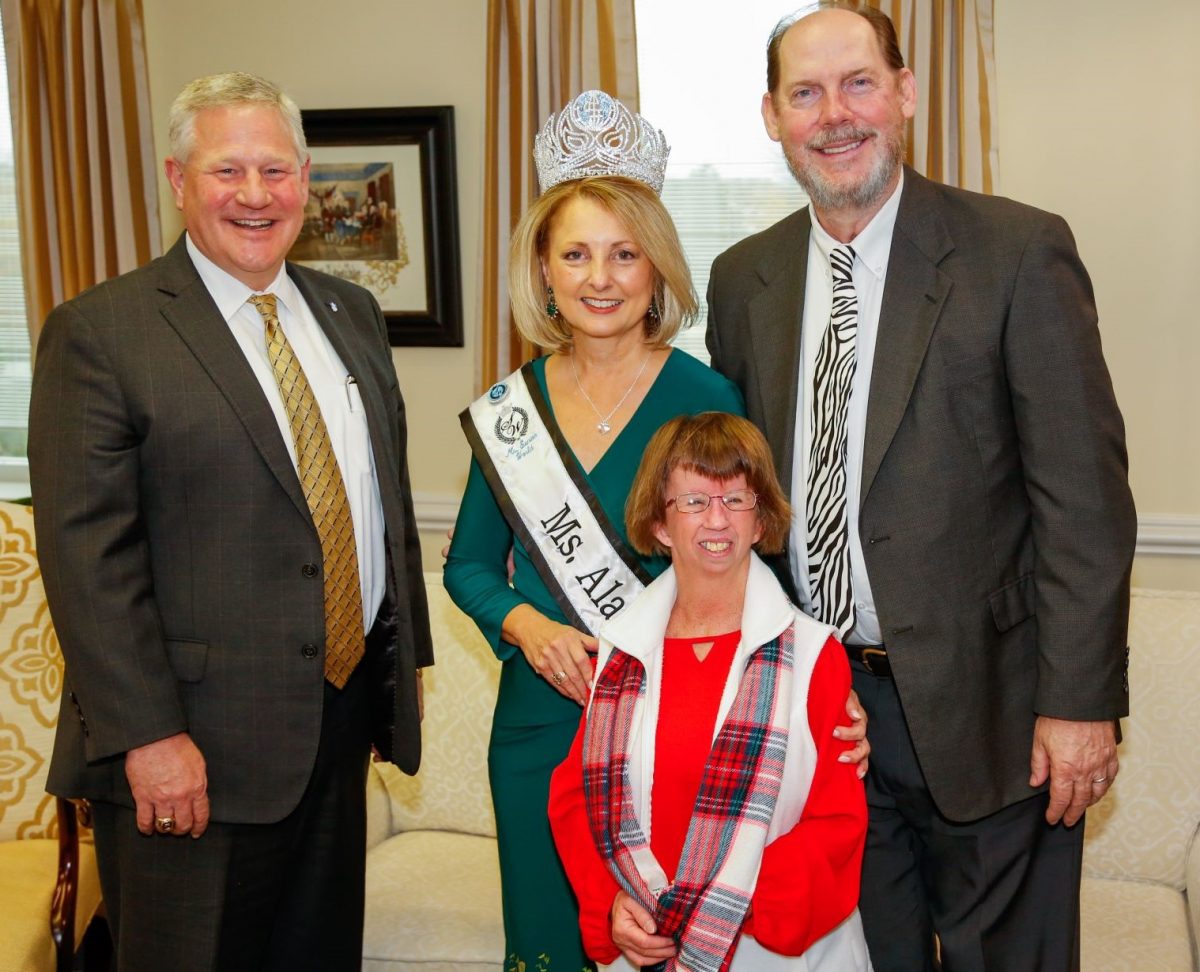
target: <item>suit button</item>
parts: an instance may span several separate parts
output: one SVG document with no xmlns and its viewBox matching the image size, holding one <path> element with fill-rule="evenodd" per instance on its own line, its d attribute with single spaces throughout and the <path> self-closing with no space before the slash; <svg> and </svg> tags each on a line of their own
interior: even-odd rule
<svg viewBox="0 0 1200 972">
<path fill-rule="evenodd" d="M 318 568 L 316 564 L 312 563 L 303 564 L 302 572 L 305 577 L 315 577 L 318 573 Z"/>
<path fill-rule="evenodd" d="M 301 647 L 301 652 L 304 657 L 311 659 L 316 657 L 318 653 L 318 649 L 316 645 L 311 643 L 306 643 Z"/>
</svg>

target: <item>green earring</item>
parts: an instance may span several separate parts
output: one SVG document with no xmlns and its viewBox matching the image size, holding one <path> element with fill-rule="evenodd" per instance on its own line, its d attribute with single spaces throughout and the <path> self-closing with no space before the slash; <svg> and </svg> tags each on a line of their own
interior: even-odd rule
<svg viewBox="0 0 1200 972">
<path fill-rule="evenodd" d="M 547 286 L 547 301 L 545 309 L 547 316 L 551 319 L 558 318 L 559 310 L 555 301 L 554 293 L 552 287 Z"/>
</svg>

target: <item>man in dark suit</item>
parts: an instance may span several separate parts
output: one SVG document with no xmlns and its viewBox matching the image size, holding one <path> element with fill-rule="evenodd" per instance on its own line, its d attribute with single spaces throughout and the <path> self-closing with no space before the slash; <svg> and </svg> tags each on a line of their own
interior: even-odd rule
<svg viewBox="0 0 1200 972">
<path fill-rule="evenodd" d="M 407 467 L 404 411 L 380 309 L 367 290 L 284 261 L 304 221 L 309 169 L 299 110 L 278 88 L 258 77 L 235 73 L 200 79 L 187 86 L 171 108 L 168 174 L 187 232 L 165 256 L 65 303 L 49 316 L 39 343 L 31 406 L 29 455 L 40 559 L 53 618 L 66 660 L 66 686 L 48 787 L 55 793 L 93 800 L 101 879 L 120 970 L 357 969 L 361 962 L 365 852 L 365 778 L 371 746 L 412 774 L 420 757 L 419 668 L 432 663 L 428 617 Z"/>
<path fill-rule="evenodd" d="M 801 604 L 840 629 L 851 657 L 856 691 L 868 711 L 870 828 L 864 866 L 862 913 L 876 970 L 936 969 L 934 935 L 944 969 L 1067 970 L 1078 965 L 1078 902 L 1084 809 L 1104 795 L 1117 771 L 1115 720 L 1128 713 L 1125 674 L 1129 573 L 1136 534 L 1121 420 L 1101 352 L 1092 288 L 1063 220 L 1025 206 L 933 184 L 902 165 L 905 122 L 915 113 L 916 82 L 903 64 L 891 21 L 862 4 L 825 2 L 820 10 L 783 22 L 771 39 L 763 118 L 812 204 L 718 257 L 710 279 L 708 340 L 713 366 L 742 387 L 750 417 L 764 429 L 797 513 L 789 565 Z"/>
</svg>

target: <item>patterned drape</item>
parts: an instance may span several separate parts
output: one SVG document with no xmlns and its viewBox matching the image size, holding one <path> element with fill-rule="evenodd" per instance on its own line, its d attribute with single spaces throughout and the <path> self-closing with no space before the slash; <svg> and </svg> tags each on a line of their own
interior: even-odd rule
<svg viewBox="0 0 1200 972">
<path fill-rule="evenodd" d="M 489 0 L 485 163 L 483 291 L 479 370 L 481 391 L 531 357 L 534 349 L 522 341 L 511 324 L 506 285 L 508 241 L 513 227 L 538 190 L 532 160 L 532 138 L 547 116 L 581 91 L 599 87 L 637 109 L 637 74 L 634 0 Z"/>
<path fill-rule="evenodd" d="M 888 13 L 896 26 L 905 61 L 916 77 L 919 96 L 917 111 L 909 130 L 909 161 L 916 170 L 936 181 L 990 194 L 998 189 L 997 131 L 993 23 L 994 0 L 869 0 L 871 5 Z"/>
<path fill-rule="evenodd" d="M 53 307 L 96 283 L 139 266 L 162 251 L 141 0 L 1 0 L 13 122 L 21 250 L 30 332 L 34 346 L 44 318 Z"/>
</svg>

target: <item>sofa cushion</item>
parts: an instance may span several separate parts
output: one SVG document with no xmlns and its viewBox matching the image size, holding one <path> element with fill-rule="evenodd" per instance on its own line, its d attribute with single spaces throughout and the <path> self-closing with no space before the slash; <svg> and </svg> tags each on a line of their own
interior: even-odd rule
<svg viewBox="0 0 1200 972">
<path fill-rule="evenodd" d="M 1184 895 L 1165 886 L 1128 881 L 1084 878 L 1081 891 L 1081 968 L 1087 972 L 1193 972 L 1192 948 Z"/>
<path fill-rule="evenodd" d="M 414 778 L 405 776 L 389 764 L 379 766 L 391 798 L 391 827 L 393 831 L 440 830 L 495 836 L 495 828 L 487 773 L 487 751 L 499 675 L 499 663 L 472 621 L 453 604 L 441 583 L 440 574 L 425 574 L 436 663 L 424 673 L 425 710 L 422 728 L 422 756 L 420 770 Z"/>
<path fill-rule="evenodd" d="M 1129 689 L 1131 716 L 1122 722 L 1124 736 L 1119 752 L 1122 767 L 1110 794 L 1087 813 L 1084 876 L 1159 882 L 1177 890 L 1184 889 L 1187 853 L 1200 822 L 1200 763 L 1193 741 L 1200 738 L 1200 666 L 1200 595 L 1180 592 L 1135 590 L 1131 600 Z"/>
<path fill-rule="evenodd" d="M 55 951 L 49 932 L 49 919 L 58 866 L 58 839 L 25 839 L 0 842 L 0 899 L 5 905 L 0 911 L 0 970 L 19 970 L 23 972 L 52 972 L 56 967 Z M 89 844 L 80 844 L 79 888 L 76 906 L 76 941 L 81 940 L 84 932 L 100 906 L 101 894 L 93 846 Z"/>
<path fill-rule="evenodd" d="M 417 969 L 426 972 L 478 969 L 500 969 L 505 946 L 500 907 L 500 877 L 495 839 L 480 836 L 427 831 L 397 834 L 371 850 L 367 856 L 366 901 L 363 960 L 363 972 Z"/>
</svg>

